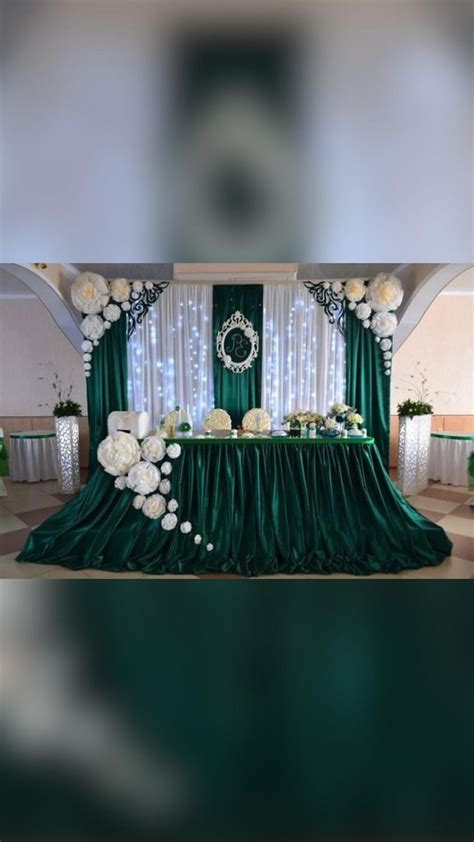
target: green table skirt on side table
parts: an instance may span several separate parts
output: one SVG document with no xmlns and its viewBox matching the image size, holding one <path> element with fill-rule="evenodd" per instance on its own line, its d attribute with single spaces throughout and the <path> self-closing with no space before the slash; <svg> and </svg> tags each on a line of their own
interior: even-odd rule
<svg viewBox="0 0 474 842">
<path fill-rule="evenodd" d="M 80 494 L 31 533 L 18 560 L 61 564 L 74 569 L 89 567 L 113 571 L 140 570 L 147 573 L 236 573 L 246 576 L 281 573 L 388 573 L 440 563 L 453 547 L 444 530 L 421 515 L 403 497 L 389 478 L 372 439 L 254 439 L 195 439 L 181 441 L 182 455 L 173 464 L 171 495 L 179 501 L 179 520 L 192 522 L 193 532 L 184 535 L 178 528 L 170 532 L 163 529 L 160 520 L 151 520 L 132 507 L 133 492 L 115 490 L 113 478 L 98 468 Z M 204 538 L 199 546 L 193 541 L 196 532 Z M 212 542 L 212 551 L 205 549 Z"/>
</svg>

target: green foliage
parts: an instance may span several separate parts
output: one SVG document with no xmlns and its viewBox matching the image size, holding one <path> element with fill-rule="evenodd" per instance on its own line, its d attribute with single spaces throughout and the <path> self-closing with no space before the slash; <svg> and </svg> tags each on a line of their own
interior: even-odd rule
<svg viewBox="0 0 474 842">
<path fill-rule="evenodd" d="M 397 405 L 398 416 L 407 416 L 411 418 L 422 415 L 433 414 L 433 406 L 425 401 L 408 399 Z"/>
<path fill-rule="evenodd" d="M 53 414 L 55 417 L 78 416 L 82 416 L 82 409 L 80 404 L 69 399 L 57 402 L 53 409 Z"/>
</svg>

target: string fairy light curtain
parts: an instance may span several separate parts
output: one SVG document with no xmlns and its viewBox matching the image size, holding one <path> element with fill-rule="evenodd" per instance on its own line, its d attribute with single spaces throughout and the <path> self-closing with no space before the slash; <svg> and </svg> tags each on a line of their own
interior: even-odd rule
<svg viewBox="0 0 474 842">
<path fill-rule="evenodd" d="M 188 407 L 192 415 L 194 425 L 198 426 L 214 402 L 212 334 L 212 285 L 188 285 L 171 283 L 161 296 L 158 303 L 150 309 L 142 324 L 138 324 L 128 343 L 128 384 L 129 408 L 133 410 L 147 410 L 150 414 L 153 425 L 158 425 L 161 417 L 177 405 Z"/>
<path fill-rule="evenodd" d="M 332 403 L 345 401 L 345 340 L 335 325 L 330 323 L 324 311 L 308 293 L 302 284 L 296 283 L 291 285 L 265 285 L 263 295 L 263 341 L 262 406 L 270 413 L 273 427 L 279 426 L 285 415 L 297 407 L 317 412 L 325 413 Z"/>
</svg>

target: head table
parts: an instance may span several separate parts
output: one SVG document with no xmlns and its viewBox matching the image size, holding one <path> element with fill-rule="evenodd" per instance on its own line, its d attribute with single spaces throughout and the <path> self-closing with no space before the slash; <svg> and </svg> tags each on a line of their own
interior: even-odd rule
<svg viewBox="0 0 474 842">
<path fill-rule="evenodd" d="M 133 492 L 116 490 L 113 478 L 98 467 L 83 490 L 30 535 L 18 560 L 57 563 L 74 569 L 91 567 L 114 571 L 140 570 L 147 573 L 236 573 L 246 576 L 281 573 L 333 573 L 370 574 L 438 564 L 453 548 L 444 530 L 421 515 L 405 500 L 389 478 L 372 438 L 306 439 L 262 438 L 223 438 L 178 440 L 183 450 L 172 469 L 172 494 L 179 502 L 179 517 L 192 523 L 193 535 L 163 530 L 159 520 L 151 520 L 132 507 Z M 193 534 L 201 533 L 202 544 L 195 544 Z"/>
</svg>

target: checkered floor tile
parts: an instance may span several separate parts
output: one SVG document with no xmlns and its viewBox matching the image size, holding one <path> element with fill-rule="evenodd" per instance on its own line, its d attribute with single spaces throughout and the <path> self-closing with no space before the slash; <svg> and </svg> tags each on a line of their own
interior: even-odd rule
<svg viewBox="0 0 474 842">
<path fill-rule="evenodd" d="M 192 576 L 164 576 L 154 577 L 136 573 L 115 574 L 97 570 L 71 571 L 56 565 L 17 563 L 15 559 L 30 531 L 59 509 L 67 498 L 60 494 L 56 481 L 51 481 L 31 484 L 11 482 L 7 477 L 5 481 L 8 496 L 0 498 L 0 578 L 94 578 L 148 578 L 197 578 Z M 429 487 L 410 499 L 410 503 L 424 515 L 443 527 L 453 542 L 453 555 L 436 567 L 428 567 L 413 571 L 406 571 L 396 575 L 375 574 L 370 579 L 428 578 L 433 579 L 474 579 L 474 508 L 467 503 L 472 497 L 466 487 L 454 487 L 433 483 Z M 279 575 L 270 578 L 323 578 L 328 581 L 337 578 L 361 578 L 342 574 L 335 574 L 330 577 L 308 576 L 289 576 Z M 199 578 L 239 578 L 236 576 L 221 576 L 215 574 Z"/>
</svg>

